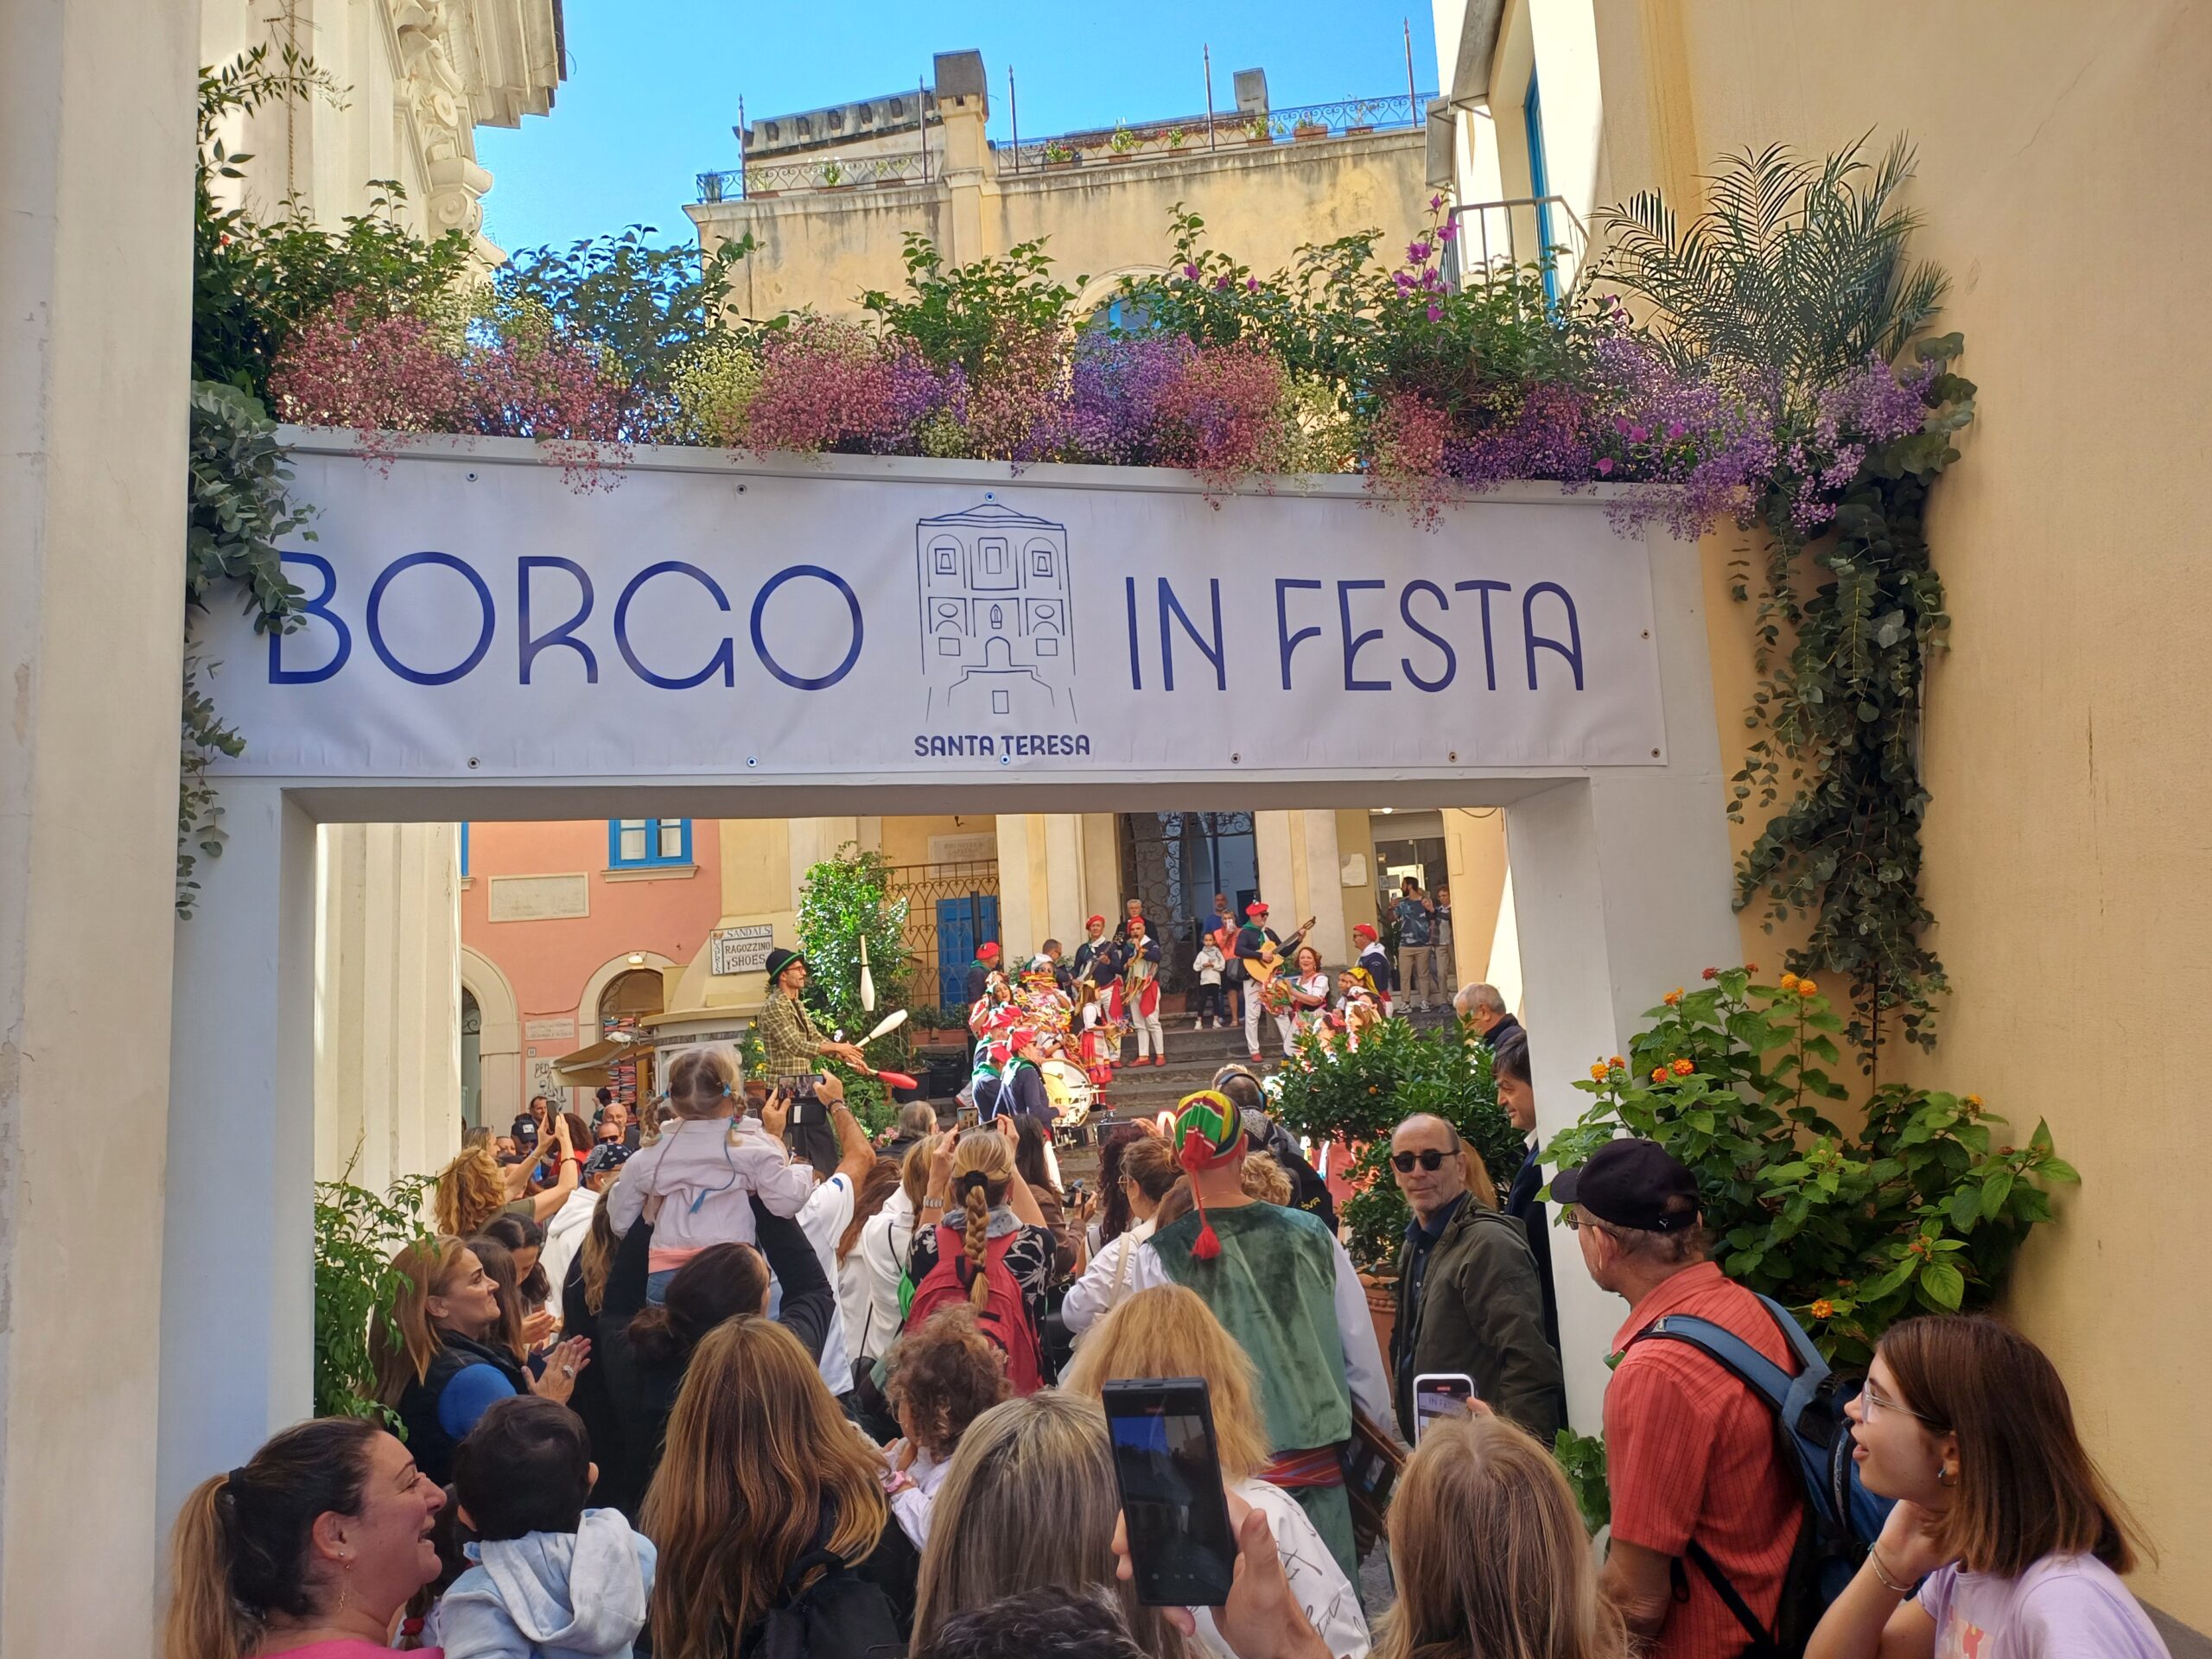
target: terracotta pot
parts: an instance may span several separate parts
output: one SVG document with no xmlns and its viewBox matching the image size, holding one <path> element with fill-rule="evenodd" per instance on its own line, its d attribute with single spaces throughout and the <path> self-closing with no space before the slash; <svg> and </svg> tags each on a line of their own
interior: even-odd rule
<svg viewBox="0 0 2212 1659">
<path fill-rule="evenodd" d="M 1360 1279 L 1365 1289 L 1365 1297 L 1380 1351 L 1387 1358 L 1389 1354 L 1397 1312 L 1395 1281 L 1362 1274 Z"/>
<path fill-rule="evenodd" d="M 1328 130 L 1326 126 L 1301 124 L 1294 129 L 1294 140 L 1302 141 L 1327 137 Z"/>
</svg>

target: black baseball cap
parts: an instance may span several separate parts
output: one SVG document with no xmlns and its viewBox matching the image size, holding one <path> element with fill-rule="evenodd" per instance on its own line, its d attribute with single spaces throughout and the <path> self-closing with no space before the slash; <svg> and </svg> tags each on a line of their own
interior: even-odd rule
<svg viewBox="0 0 2212 1659">
<path fill-rule="evenodd" d="M 1700 1211 L 1700 1193 L 1694 1173 L 1653 1141 L 1637 1137 L 1613 1140 L 1598 1149 L 1581 1166 L 1562 1172 L 1551 1182 L 1551 1197 L 1558 1203 L 1573 1205 L 1602 1221 L 1635 1230 L 1664 1233 L 1679 1232 L 1695 1224 Z"/>
</svg>

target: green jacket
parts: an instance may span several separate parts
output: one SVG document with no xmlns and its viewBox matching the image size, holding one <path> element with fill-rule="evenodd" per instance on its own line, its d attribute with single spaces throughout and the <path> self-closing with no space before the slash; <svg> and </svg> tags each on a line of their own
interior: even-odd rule
<svg viewBox="0 0 2212 1659">
<path fill-rule="evenodd" d="M 1412 1249 L 1402 1249 L 1397 1276 L 1398 1311 L 1391 1346 L 1394 1392 L 1401 1429 L 1409 1442 L 1414 1436 L 1411 1379 L 1423 1373 L 1465 1373 L 1491 1407 L 1535 1436 L 1548 1449 L 1567 1418 L 1560 1355 L 1545 1336 L 1538 1271 L 1522 1222 L 1481 1205 L 1471 1195 L 1429 1253 L 1419 1306 L 1409 1306 L 1407 1293 Z M 1409 1351 L 1414 1363 L 1400 1382 L 1400 1361 Z"/>
</svg>

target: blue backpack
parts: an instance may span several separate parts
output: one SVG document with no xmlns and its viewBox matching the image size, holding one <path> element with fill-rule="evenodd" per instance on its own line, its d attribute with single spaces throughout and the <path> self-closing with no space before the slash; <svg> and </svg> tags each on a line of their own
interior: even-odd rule
<svg viewBox="0 0 2212 1659">
<path fill-rule="evenodd" d="M 1783 1459 L 1799 1475 L 1806 1503 L 1805 1522 L 1787 1571 L 1774 1630 L 1762 1624 L 1708 1553 L 1693 1541 L 1688 1554 L 1752 1639 L 1745 1652 L 1755 1656 L 1801 1655 L 1821 1616 L 1855 1576 L 1894 1504 L 1865 1489 L 1852 1455 L 1855 1442 L 1843 1408 L 1862 1385 L 1834 1374 L 1808 1337 L 1781 1305 L 1762 1295 L 1758 1300 L 1796 1357 L 1797 1370 L 1789 1374 L 1732 1332 L 1708 1320 L 1675 1314 L 1661 1318 L 1635 1339 L 1669 1339 L 1696 1348 L 1745 1384 L 1773 1412 Z"/>
</svg>

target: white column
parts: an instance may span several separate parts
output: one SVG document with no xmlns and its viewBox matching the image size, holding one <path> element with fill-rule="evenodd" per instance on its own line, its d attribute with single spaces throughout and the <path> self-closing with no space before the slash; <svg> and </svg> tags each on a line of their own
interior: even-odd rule
<svg viewBox="0 0 2212 1659">
<path fill-rule="evenodd" d="M 199 913 L 176 926 L 166 1220 L 160 1277 L 159 1512 L 165 1519 L 197 1480 L 243 1461 L 273 1429 L 309 1414 L 312 1398 L 315 834 L 310 820 L 272 786 L 241 784 L 225 786 L 226 851 L 206 868 Z"/>
<path fill-rule="evenodd" d="M 328 825 L 319 830 L 315 1084 L 317 1179 L 340 1179 L 379 1192 L 401 1176 L 435 1171 L 459 1147 L 458 834 L 451 823 Z"/>
<path fill-rule="evenodd" d="M 1696 983 L 1703 967 L 1734 961 L 1741 950 L 1731 900 L 1732 882 L 1695 550 L 1660 540 L 1653 546 L 1651 564 L 1656 614 L 1687 620 L 1661 632 L 1661 673 L 1669 764 L 1663 768 L 1618 767 L 1552 787 L 1508 807 L 1506 839 L 1540 1132 L 1547 1138 L 1577 1118 L 1589 1099 L 1570 1085 L 1593 1059 L 1623 1052 L 1643 1012 L 1674 986 Z M 1599 1427 L 1611 1338 L 1626 1313 L 1625 1305 L 1590 1281 L 1572 1236 L 1560 1232 L 1552 1251 L 1571 1416 L 1586 1433 Z"/>
<path fill-rule="evenodd" d="M 1030 832 L 1031 814 L 1001 814 L 995 817 L 999 892 L 999 939 L 1003 950 L 1033 952 L 1043 936 L 1035 927 L 1041 913 L 1037 906 L 1042 896 L 1034 892 L 1031 878 Z"/>
<path fill-rule="evenodd" d="M 1056 937 L 1069 954 L 1084 937 L 1085 913 L 1082 905 L 1084 857 L 1084 825 L 1081 817 L 1070 814 L 1049 814 L 1042 817 L 1047 889 L 1039 918 L 1037 945 L 1047 937 Z"/>
<path fill-rule="evenodd" d="M 143 0 L 48 0 L 0 7 L 0 1652 L 137 1655 L 150 1651 L 162 1525 L 155 1480 L 162 1206 L 177 768 L 194 104 L 199 7 Z"/>
<path fill-rule="evenodd" d="M 1311 913 L 1316 921 L 1306 941 L 1320 952 L 1324 965 L 1342 965 L 1351 959 L 1345 927 L 1336 815 L 1334 810 L 1307 810 L 1300 812 L 1303 833 L 1304 873 L 1307 900 L 1305 912 L 1279 925 L 1280 931 Z"/>
</svg>

